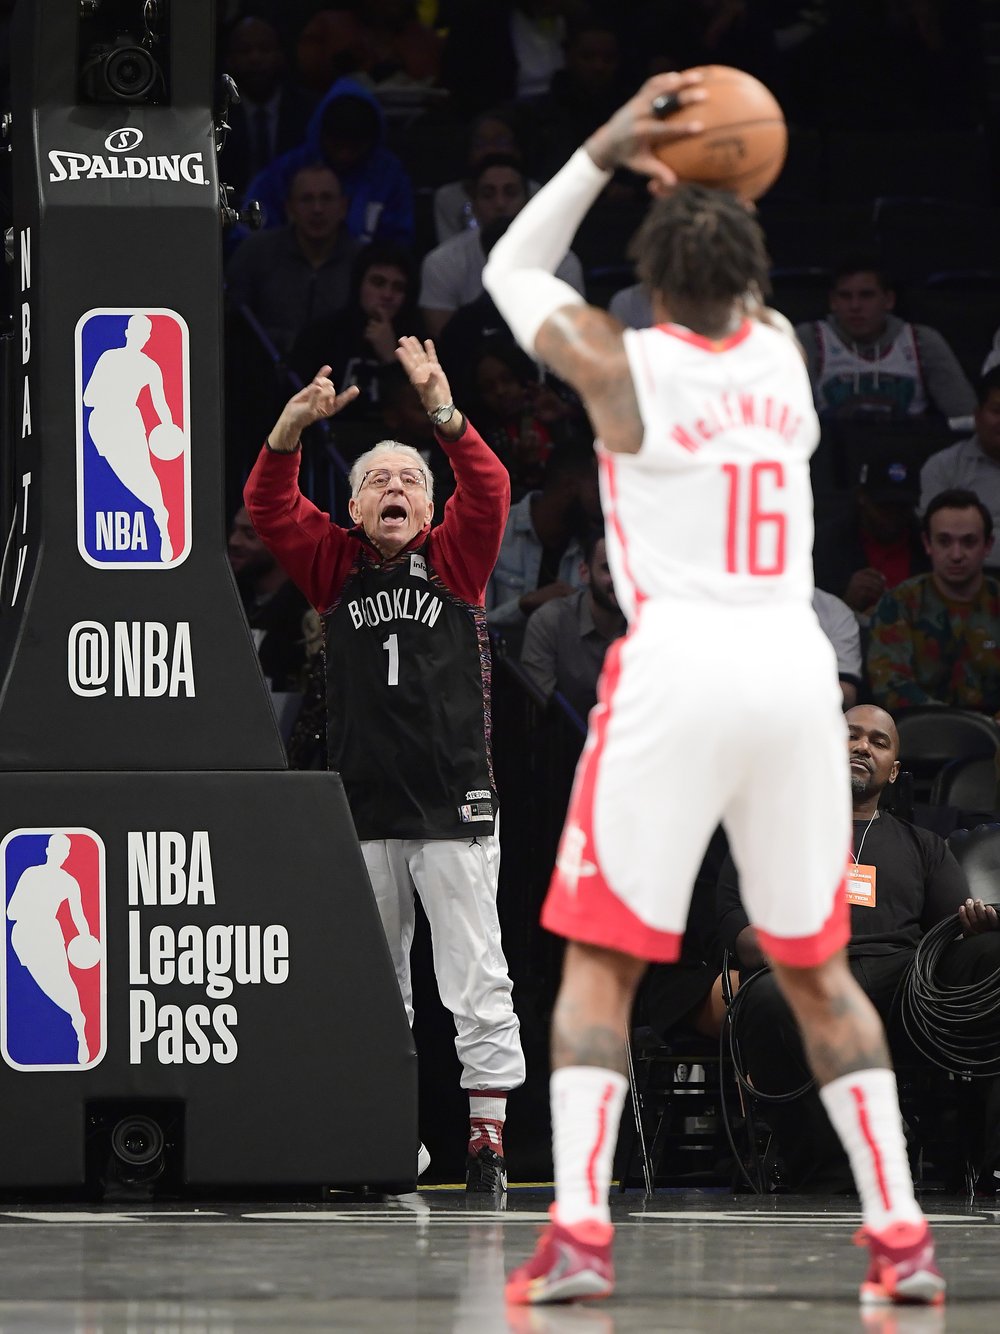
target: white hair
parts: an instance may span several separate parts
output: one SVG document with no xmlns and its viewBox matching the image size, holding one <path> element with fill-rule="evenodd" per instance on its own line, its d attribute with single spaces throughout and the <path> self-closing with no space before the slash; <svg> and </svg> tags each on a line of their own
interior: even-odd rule
<svg viewBox="0 0 1000 1334">
<path fill-rule="evenodd" d="M 377 443 L 369 450 L 358 458 L 350 469 L 349 478 L 352 498 L 357 498 L 366 472 L 377 466 L 379 456 L 391 453 L 404 455 L 414 463 L 423 473 L 428 501 L 433 501 L 433 475 L 421 454 L 415 448 L 394 440 L 384 440 Z"/>
</svg>

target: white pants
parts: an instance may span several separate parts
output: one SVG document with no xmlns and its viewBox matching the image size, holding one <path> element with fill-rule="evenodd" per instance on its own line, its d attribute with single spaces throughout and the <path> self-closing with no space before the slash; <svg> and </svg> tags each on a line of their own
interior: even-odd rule
<svg viewBox="0 0 1000 1334">
<path fill-rule="evenodd" d="M 455 1047 L 463 1068 L 462 1088 L 508 1090 L 522 1085 L 526 1073 L 512 1000 L 512 985 L 502 947 L 496 905 L 500 846 L 495 834 L 452 840 L 364 840 L 361 845 L 408 1018 L 413 1023 L 410 953 L 415 927 L 415 894 L 419 895 L 430 926 L 435 974 L 442 1003 L 452 1012 L 456 1030 Z"/>
</svg>

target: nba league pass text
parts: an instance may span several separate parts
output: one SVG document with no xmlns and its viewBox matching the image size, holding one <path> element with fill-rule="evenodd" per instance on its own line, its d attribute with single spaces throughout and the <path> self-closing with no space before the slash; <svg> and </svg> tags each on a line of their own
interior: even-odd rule
<svg viewBox="0 0 1000 1334">
<path fill-rule="evenodd" d="M 208 831 L 195 830 L 188 840 L 182 833 L 166 831 L 131 831 L 127 833 L 129 976 L 129 1061 L 138 1065 L 150 1054 L 161 1064 L 230 1064 L 238 1057 L 238 988 L 286 983 L 291 970 L 288 928 L 280 924 L 214 923 L 207 925 L 197 922 L 198 908 L 217 904 Z M 179 984 L 191 988 L 192 996 L 205 996 L 185 1005 L 163 1002 L 155 989 Z M 145 909 L 176 908 L 178 921 L 151 925 L 143 919 Z"/>
</svg>

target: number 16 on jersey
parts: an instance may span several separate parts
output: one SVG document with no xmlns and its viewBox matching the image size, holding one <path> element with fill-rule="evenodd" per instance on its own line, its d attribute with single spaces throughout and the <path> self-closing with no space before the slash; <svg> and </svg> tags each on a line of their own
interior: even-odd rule
<svg viewBox="0 0 1000 1334">
<path fill-rule="evenodd" d="M 757 461 L 749 466 L 730 463 L 721 464 L 728 486 L 726 547 L 726 571 L 732 574 L 749 574 L 753 576 L 775 576 L 783 574 L 785 569 L 787 520 L 784 511 L 764 507 L 781 502 L 780 493 L 785 487 L 784 467 L 779 461 Z"/>
</svg>

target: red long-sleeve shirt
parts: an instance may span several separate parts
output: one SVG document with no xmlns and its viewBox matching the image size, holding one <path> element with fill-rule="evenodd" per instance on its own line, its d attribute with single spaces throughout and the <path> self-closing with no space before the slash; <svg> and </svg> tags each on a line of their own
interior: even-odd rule
<svg viewBox="0 0 1000 1334">
<path fill-rule="evenodd" d="M 297 486 L 301 452 L 281 453 L 263 447 L 247 481 L 243 496 L 255 531 L 316 609 L 324 613 L 335 603 L 355 559 L 359 542 L 368 546 L 377 560 L 377 552 L 359 527 L 348 529 L 341 527 L 303 495 Z M 406 549 L 425 543 L 428 562 L 452 592 L 473 606 L 483 605 L 486 585 L 496 561 L 510 505 L 510 487 L 508 471 L 466 418 L 462 435 L 454 442 L 437 433 L 437 440 L 449 458 L 458 485 L 446 504 L 442 524 L 418 534 Z"/>
<path fill-rule="evenodd" d="M 496 798 L 490 755 L 490 652 L 483 603 L 486 585 L 497 556 L 509 508 L 509 479 L 505 468 L 468 422 L 457 442 L 437 437 L 450 458 L 457 485 L 438 528 L 425 527 L 400 553 L 385 559 L 360 528 L 342 529 L 301 494 L 297 486 L 298 456 L 263 450 L 244 489 L 247 507 L 258 534 L 324 618 L 326 631 L 328 759 L 342 776 L 359 838 L 465 838 L 494 831 Z"/>
</svg>

